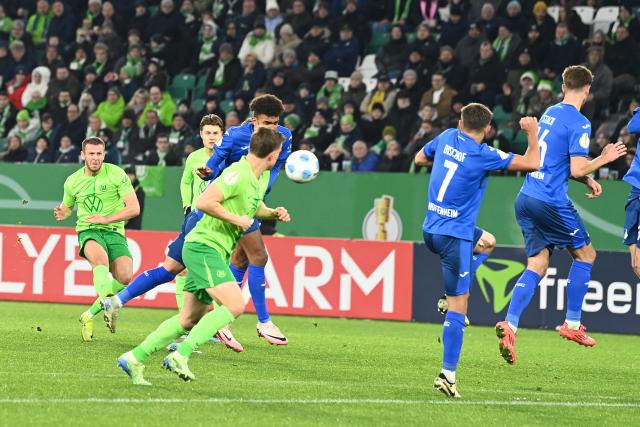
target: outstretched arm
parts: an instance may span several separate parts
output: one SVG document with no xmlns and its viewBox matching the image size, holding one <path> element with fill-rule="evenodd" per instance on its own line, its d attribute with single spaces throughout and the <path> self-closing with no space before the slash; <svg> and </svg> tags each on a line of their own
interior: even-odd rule
<svg viewBox="0 0 640 427">
<path fill-rule="evenodd" d="M 253 217 L 263 220 L 276 220 L 285 222 L 289 222 L 291 219 L 287 209 L 283 207 L 269 208 L 262 201 Z"/>
<path fill-rule="evenodd" d="M 215 146 L 213 154 L 207 162 L 206 167 L 198 169 L 198 176 L 204 180 L 211 180 L 217 177 L 220 164 L 227 160 L 231 154 L 234 141 L 228 129 L 223 136 L 222 140 Z"/>
<path fill-rule="evenodd" d="M 579 156 L 573 156 L 570 160 L 570 166 L 571 176 L 577 178 L 581 178 L 595 171 L 601 167 L 616 160 L 620 157 L 626 155 L 627 148 L 624 143 L 620 141 L 614 144 L 609 144 L 604 147 L 601 154 L 593 160 L 589 160 L 585 157 Z"/>
<path fill-rule="evenodd" d="M 540 150 L 537 136 L 538 130 L 538 123 L 536 117 L 523 117 L 520 121 L 520 125 L 527 136 L 528 146 L 524 155 L 514 155 L 514 157 L 508 168 L 511 171 L 522 171 L 529 172 L 538 170 L 540 166 Z"/>
</svg>

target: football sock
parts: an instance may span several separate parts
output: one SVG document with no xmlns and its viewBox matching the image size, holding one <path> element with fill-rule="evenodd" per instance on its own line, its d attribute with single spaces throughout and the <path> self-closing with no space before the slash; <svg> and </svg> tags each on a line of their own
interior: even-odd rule
<svg viewBox="0 0 640 427">
<path fill-rule="evenodd" d="M 566 321 L 571 329 L 578 329 L 580 324 L 582 307 L 585 295 L 588 291 L 590 278 L 591 274 L 592 264 L 585 262 L 574 260 L 570 269 L 568 277 L 567 290 L 567 306 Z"/>
<path fill-rule="evenodd" d="M 111 283 L 111 293 L 114 295 L 116 295 L 121 291 L 126 288 L 126 287 L 114 278 Z"/>
<path fill-rule="evenodd" d="M 484 261 L 488 258 L 489 258 L 490 254 L 484 253 L 477 253 L 479 254 L 474 254 L 472 260 L 472 270 L 475 272 Z"/>
<path fill-rule="evenodd" d="M 149 355 L 158 350 L 163 348 L 185 333 L 187 332 L 181 325 L 179 321 L 179 315 L 177 314 L 159 325 L 157 329 L 147 336 L 143 342 L 132 350 L 132 352 L 138 361 L 142 363 Z"/>
<path fill-rule="evenodd" d="M 229 267 L 235 279 L 239 286 L 242 286 L 242 283 L 245 275 L 246 269 L 239 268 L 232 264 L 229 264 Z"/>
<path fill-rule="evenodd" d="M 124 305 L 132 299 L 142 295 L 157 286 L 171 281 L 175 276 L 164 268 L 161 266 L 154 269 L 147 270 L 138 276 L 125 288 L 121 290 L 118 294 L 120 301 Z"/>
<path fill-rule="evenodd" d="M 111 278 L 109 272 L 109 267 L 102 265 L 97 265 L 93 270 L 93 283 L 99 298 L 104 298 L 111 293 Z"/>
<path fill-rule="evenodd" d="M 443 369 L 454 372 L 456 371 L 457 366 L 460 356 L 463 340 L 465 325 L 465 315 L 460 313 L 449 310 L 446 315 L 443 327 L 443 345 L 444 349 L 443 362 Z"/>
<path fill-rule="evenodd" d="M 234 317 L 227 307 L 223 305 L 215 305 L 215 309 L 209 312 L 204 316 L 200 320 L 191 330 L 185 340 L 178 346 L 177 351 L 183 356 L 188 357 L 201 345 L 206 342 L 220 329 L 234 321 Z"/>
<path fill-rule="evenodd" d="M 176 299 L 178 310 L 181 313 L 184 301 L 184 287 L 186 280 L 186 275 L 179 275 L 175 277 Z"/>
<path fill-rule="evenodd" d="M 248 283 L 250 292 L 259 322 L 264 323 L 268 322 L 270 318 L 267 308 L 265 293 L 266 287 L 265 271 L 264 266 L 249 265 L 248 272 Z"/>
<path fill-rule="evenodd" d="M 530 302 L 541 279 L 541 277 L 534 271 L 528 269 L 523 272 L 512 291 L 512 297 L 509 306 L 506 318 L 515 333 L 517 329 L 521 315 Z"/>
<path fill-rule="evenodd" d="M 101 298 L 99 298 L 95 300 L 95 301 L 90 307 L 87 311 L 93 316 L 97 315 L 101 310 L 102 312 L 102 307 L 100 302 L 101 300 Z"/>
</svg>

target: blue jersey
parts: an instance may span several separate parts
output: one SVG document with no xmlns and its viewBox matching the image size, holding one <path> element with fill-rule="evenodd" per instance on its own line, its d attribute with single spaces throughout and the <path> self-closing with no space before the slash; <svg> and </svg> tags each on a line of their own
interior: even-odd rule
<svg viewBox="0 0 640 427">
<path fill-rule="evenodd" d="M 631 165 L 631 167 L 622 179 L 631 185 L 635 188 L 640 189 L 640 154 L 637 150 Z M 640 107 L 634 110 L 633 115 L 630 121 L 627 126 L 628 131 L 632 134 L 636 134 L 640 133 Z"/>
<path fill-rule="evenodd" d="M 428 190 L 428 208 L 423 227 L 424 232 L 450 236 L 471 241 L 474 237 L 475 226 L 481 203 L 487 182 L 487 171 L 506 169 L 513 159 L 513 153 L 506 153 L 484 144 L 478 144 L 472 137 L 457 129 L 448 129 L 427 144 L 422 150 L 426 157 L 434 159 Z"/>
<path fill-rule="evenodd" d="M 250 140 L 255 128 L 250 121 L 239 126 L 229 128 L 224 134 L 220 142 L 216 144 L 214 152 L 206 166 L 213 171 L 211 180 L 215 179 L 224 169 L 233 163 L 237 162 L 243 156 L 247 155 L 249 151 Z M 267 193 L 269 192 L 287 158 L 291 152 L 292 140 L 292 134 L 288 128 L 281 126 L 277 126 L 277 130 L 285 137 L 282 147 L 281 153 L 275 165 L 271 170 Z"/>
<path fill-rule="evenodd" d="M 548 108 L 539 120 L 539 127 L 538 140 L 540 148 L 540 170 L 527 174 L 521 192 L 531 197 L 547 203 L 565 205 L 570 203 L 568 196 L 568 180 L 570 176 L 570 157 L 587 157 L 589 152 L 591 125 L 588 119 L 579 112 L 573 105 L 558 103 Z"/>
</svg>

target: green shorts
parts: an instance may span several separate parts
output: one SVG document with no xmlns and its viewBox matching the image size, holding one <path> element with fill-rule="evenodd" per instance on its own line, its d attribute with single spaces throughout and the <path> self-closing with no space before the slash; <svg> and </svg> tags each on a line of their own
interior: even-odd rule
<svg viewBox="0 0 640 427">
<path fill-rule="evenodd" d="M 125 236 L 117 232 L 103 229 L 89 229 L 78 232 L 79 251 L 79 255 L 84 258 L 86 258 L 84 254 L 84 247 L 88 241 L 93 240 L 97 242 L 106 251 L 110 263 L 122 256 L 132 257 L 128 247 L 127 241 Z"/>
<path fill-rule="evenodd" d="M 188 270 L 184 290 L 193 294 L 201 301 L 207 304 L 212 304 L 213 301 L 207 290 L 221 284 L 229 282 L 236 282 L 234 277 L 228 266 L 228 262 L 214 249 L 201 243 L 193 242 L 188 242 L 184 244 L 182 255 L 184 263 Z"/>
</svg>

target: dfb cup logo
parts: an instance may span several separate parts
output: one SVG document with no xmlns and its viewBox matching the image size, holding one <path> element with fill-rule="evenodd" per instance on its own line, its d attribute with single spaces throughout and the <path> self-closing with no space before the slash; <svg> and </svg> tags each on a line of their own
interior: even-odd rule
<svg viewBox="0 0 640 427">
<path fill-rule="evenodd" d="M 98 197 L 94 195 L 90 195 L 84 200 L 83 204 L 84 208 L 90 212 L 91 213 L 96 213 L 101 211 L 103 207 L 103 203 L 101 199 Z"/>
</svg>

